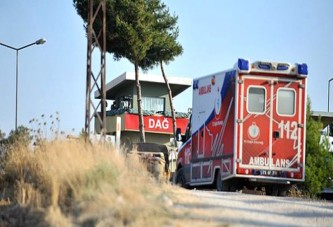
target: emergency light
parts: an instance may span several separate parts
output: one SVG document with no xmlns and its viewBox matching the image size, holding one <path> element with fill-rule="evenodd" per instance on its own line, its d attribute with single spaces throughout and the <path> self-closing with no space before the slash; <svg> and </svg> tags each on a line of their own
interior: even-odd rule
<svg viewBox="0 0 333 227">
<path fill-rule="evenodd" d="M 264 70 L 270 70 L 285 71 L 289 70 L 290 66 L 289 64 L 283 63 L 279 63 L 263 62 L 258 62 L 257 65 L 258 68 Z"/>
<path fill-rule="evenodd" d="M 272 64 L 270 63 L 263 62 L 259 62 L 258 65 L 259 70 L 260 69 L 267 70 L 271 70 L 272 68 Z"/>
<path fill-rule="evenodd" d="M 241 70 L 249 70 L 249 61 L 244 59 L 238 59 L 238 68 Z"/>
<path fill-rule="evenodd" d="M 287 64 L 278 64 L 276 69 L 280 71 L 287 70 L 289 69 L 289 65 Z"/>
<path fill-rule="evenodd" d="M 307 64 L 303 63 L 304 64 L 298 64 L 297 66 L 298 72 L 299 74 L 308 75 L 308 69 Z"/>
</svg>

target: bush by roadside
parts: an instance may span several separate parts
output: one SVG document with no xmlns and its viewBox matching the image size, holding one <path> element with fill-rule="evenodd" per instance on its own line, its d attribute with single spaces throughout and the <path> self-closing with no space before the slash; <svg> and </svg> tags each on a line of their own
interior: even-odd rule
<svg viewBox="0 0 333 227">
<path fill-rule="evenodd" d="M 35 150 L 31 150 L 25 146 L 18 144 L 11 151 L 6 158 L 1 175 L 1 185 L 5 186 L 1 188 L 3 204 L 0 208 L 0 225 L 26 225 L 30 221 L 35 220 L 34 225 L 47 226 L 97 225 L 102 226 L 134 226 L 152 224 L 151 216 L 156 225 L 162 224 L 171 215 L 167 209 L 164 199 L 163 185 L 159 185 L 149 174 L 135 156 L 126 159 L 123 155 L 116 153 L 113 149 L 102 144 L 87 145 L 82 140 L 68 141 L 55 140 L 50 142 L 46 142 L 39 146 Z"/>
</svg>

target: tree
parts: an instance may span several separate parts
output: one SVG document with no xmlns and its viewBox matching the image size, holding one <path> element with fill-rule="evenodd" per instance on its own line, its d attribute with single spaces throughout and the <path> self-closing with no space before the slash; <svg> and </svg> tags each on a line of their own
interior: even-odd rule
<svg viewBox="0 0 333 227">
<path fill-rule="evenodd" d="M 107 6 L 106 4 L 107 12 L 106 11 L 107 19 L 107 51 L 112 54 L 116 60 L 123 58 L 127 58 L 130 62 L 134 64 L 136 84 L 137 94 L 137 100 L 139 119 L 140 141 L 145 142 L 144 124 L 143 119 L 141 96 L 141 87 L 139 79 L 139 64 L 146 56 L 147 52 L 151 45 L 154 37 L 152 28 L 154 24 L 154 17 L 149 8 L 151 0 L 107 0 Z M 88 0 L 73 0 L 74 6 L 79 14 L 83 19 L 86 24 L 87 22 L 87 12 Z M 94 29 L 98 30 L 101 23 L 98 23 L 98 18 Z M 96 7 L 100 1 L 95 1 Z"/>
<path fill-rule="evenodd" d="M 314 197 L 326 187 L 330 186 L 330 177 L 333 177 L 333 158 L 332 153 L 329 152 L 328 146 L 319 143 L 320 139 L 320 132 L 322 128 L 322 124 L 319 119 L 318 123 L 311 116 L 311 104 L 310 99 L 308 99 L 307 114 L 306 137 L 306 171 L 305 186 L 311 197 Z"/>
<path fill-rule="evenodd" d="M 141 87 L 139 79 L 139 64 L 146 56 L 147 51 L 150 47 L 152 43 L 153 38 L 153 34 L 151 28 L 154 23 L 153 19 L 153 15 L 149 13 L 148 6 L 144 0 L 137 1 L 133 1 L 129 0 L 125 1 L 120 0 L 122 6 L 122 10 L 120 10 L 118 15 L 116 21 L 119 31 L 120 36 L 124 38 L 122 43 L 124 44 L 126 51 L 122 53 L 119 50 L 120 57 L 125 57 L 134 64 L 135 71 L 135 75 L 137 94 L 137 100 L 139 119 L 140 141 L 145 143 L 144 120 L 143 122 L 142 104 Z"/>
<path fill-rule="evenodd" d="M 140 62 L 140 66 L 145 69 L 154 67 L 159 64 L 168 92 L 173 122 L 173 133 L 175 144 L 176 142 L 176 121 L 174 108 L 173 101 L 173 97 L 167 77 L 164 70 L 163 63 L 167 64 L 171 61 L 173 61 L 175 57 L 182 54 L 183 50 L 182 46 L 177 42 L 179 31 L 177 25 L 178 16 L 170 16 L 169 10 L 164 3 L 160 3 L 159 0 L 151 0 L 149 9 L 152 10 L 152 14 L 154 15 L 154 19 L 155 23 L 153 29 L 155 30 L 152 44 L 147 52 L 147 56 Z"/>
</svg>

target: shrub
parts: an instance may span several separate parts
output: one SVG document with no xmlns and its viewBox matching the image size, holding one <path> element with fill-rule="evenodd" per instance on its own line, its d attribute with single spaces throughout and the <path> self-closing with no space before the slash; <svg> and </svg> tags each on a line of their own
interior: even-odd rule
<svg viewBox="0 0 333 227">
<path fill-rule="evenodd" d="M 149 175 L 145 168 L 134 155 L 127 159 L 121 154 L 102 144 L 87 145 L 81 140 L 55 140 L 50 142 L 45 142 L 33 150 L 25 146 L 16 145 L 6 158 L 4 169 L 0 184 L 5 185 L 7 192 L 3 199 L 8 200 L 22 208 L 27 206 L 36 210 L 43 210 L 46 222 L 50 225 L 60 226 L 76 224 L 80 225 L 91 224 L 95 225 L 99 224 L 107 226 L 135 225 L 145 225 L 145 222 L 149 223 L 149 216 L 163 214 L 161 217 L 165 216 L 166 212 L 162 203 L 159 199 L 162 192 L 160 187 Z"/>
<path fill-rule="evenodd" d="M 319 143 L 320 139 L 320 132 L 322 129 L 322 122 L 313 120 L 311 116 L 311 104 L 308 98 L 307 114 L 306 139 L 306 176 L 304 185 L 311 197 L 316 197 L 324 188 L 329 186 L 330 182 L 330 177 L 332 177 L 333 169 L 333 158 L 332 154 L 328 150 L 328 146 Z"/>
</svg>

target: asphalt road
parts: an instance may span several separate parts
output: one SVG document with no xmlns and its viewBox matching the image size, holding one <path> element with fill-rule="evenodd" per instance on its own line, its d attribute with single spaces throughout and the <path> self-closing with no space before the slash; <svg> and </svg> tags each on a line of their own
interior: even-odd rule
<svg viewBox="0 0 333 227">
<path fill-rule="evenodd" d="M 333 226 L 333 201 L 322 201 L 299 198 L 283 197 L 276 197 L 261 195 L 253 195 L 236 192 L 227 192 L 205 191 L 180 189 L 171 196 L 172 204 L 172 208 L 177 216 L 173 223 L 179 226 L 206 226 L 204 227 L 213 226 Z"/>
</svg>

